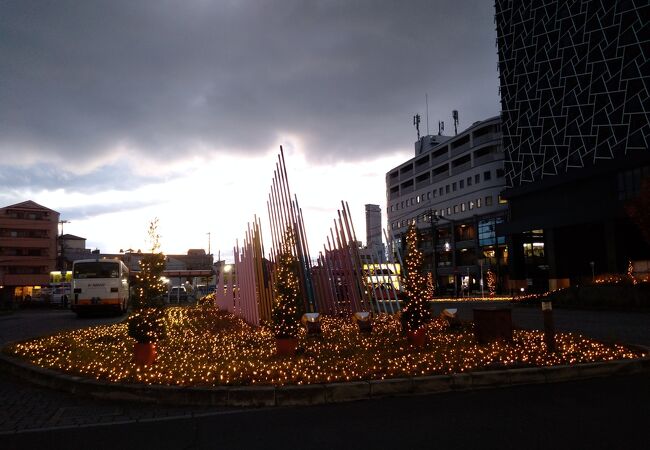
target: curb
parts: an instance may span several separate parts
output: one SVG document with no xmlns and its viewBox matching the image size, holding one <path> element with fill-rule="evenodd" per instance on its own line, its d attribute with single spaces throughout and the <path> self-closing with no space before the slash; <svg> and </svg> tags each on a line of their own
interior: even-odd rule
<svg viewBox="0 0 650 450">
<path fill-rule="evenodd" d="M 43 387 L 105 400 L 145 402 L 156 404 L 199 406 L 243 407 L 306 406 L 399 396 L 416 395 L 532 384 L 542 384 L 611 376 L 650 373 L 650 348 L 635 346 L 647 353 L 647 357 L 604 362 L 533 368 L 521 368 L 404 378 L 325 384 L 273 386 L 253 386 L 187 387 L 109 383 L 65 374 L 26 363 L 15 358 L 0 353 L 0 370 Z"/>
</svg>

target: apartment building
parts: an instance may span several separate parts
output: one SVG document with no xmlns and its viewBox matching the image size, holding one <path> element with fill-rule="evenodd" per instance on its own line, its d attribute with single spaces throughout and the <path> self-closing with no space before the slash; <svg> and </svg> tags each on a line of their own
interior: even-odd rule
<svg viewBox="0 0 650 450">
<path fill-rule="evenodd" d="M 30 299 L 37 296 L 41 287 L 47 285 L 50 280 L 50 272 L 55 268 L 57 257 L 57 234 L 59 218 L 59 213 L 36 203 L 32 200 L 0 208 L 0 300 L 4 303 L 19 300 Z"/>
</svg>

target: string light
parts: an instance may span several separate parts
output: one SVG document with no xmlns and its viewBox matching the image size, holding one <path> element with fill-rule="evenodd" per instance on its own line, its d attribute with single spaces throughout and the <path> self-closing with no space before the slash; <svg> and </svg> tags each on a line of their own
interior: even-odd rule
<svg viewBox="0 0 650 450">
<path fill-rule="evenodd" d="M 136 275 L 137 285 L 135 307 L 136 309 L 155 306 L 156 302 L 166 291 L 166 285 L 163 281 L 163 277 L 166 259 L 164 254 L 160 251 L 160 236 L 157 231 L 158 227 L 158 217 L 150 222 L 148 233 L 151 246 L 151 253 L 145 255 L 139 260 L 140 272 Z"/>
<path fill-rule="evenodd" d="M 306 384 L 456 373 L 496 367 L 535 367 L 582 363 L 642 357 L 644 353 L 617 345 L 606 344 L 575 334 L 556 334 L 557 352 L 547 352 L 542 331 L 514 330 L 512 343 L 494 342 L 482 347 L 476 343 L 471 325 L 451 333 L 445 320 L 435 318 L 423 327 L 427 336 L 425 347 L 414 349 L 402 334 L 399 319 L 382 313 L 374 318 L 372 333 L 360 333 L 357 326 L 347 318 L 321 317 L 321 335 L 307 336 L 303 328 L 299 335 L 299 351 L 297 356 L 289 358 L 276 356 L 274 332 L 270 326 L 254 328 L 235 316 L 208 306 L 173 307 L 164 310 L 168 336 L 157 344 L 158 356 L 155 365 L 138 367 L 132 359 L 133 339 L 128 337 L 126 323 L 100 326 L 65 332 L 12 345 L 4 351 L 38 366 L 71 374 L 111 382 L 190 386 Z"/>
<path fill-rule="evenodd" d="M 430 320 L 430 311 L 428 305 L 428 301 L 431 297 L 431 288 L 426 277 L 422 274 L 423 254 L 418 248 L 418 232 L 415 223 L 411 223 L 408 228 L 406 236 L 407 253 L 406 256 L 406 274 L 402 283 L 406 294 L 405 304 L 402 310 L 402 316 L 407 329 L 413 331 L 417 330 L 425 325 Z"/>
<path fill-rule="evenodd" d="M 293 248 L 293 235 L 291 229 L 288 229 L 285 235 L 285 240 L 283 244 L 283 251 L 278 257 L 278 263 L 276 269 L 276 281 L 274 287 L 275 291 L 272 315 L 273 328 L 276 338 L 297 338 L 301 329 L 301 318 L 303 314 L 304 304 L 300 294 L 300 284 L 297 272 L 297 261 L 290 250 Z"/>
<path fill-rule="evenodd" d="M 489 295 L 490 297 L 494 297 L 496 292 L 496 276 L 494 272 L 490 269 L 488 269 L 486 276 L 487 280 L 487 284 Z"/>
</svg>

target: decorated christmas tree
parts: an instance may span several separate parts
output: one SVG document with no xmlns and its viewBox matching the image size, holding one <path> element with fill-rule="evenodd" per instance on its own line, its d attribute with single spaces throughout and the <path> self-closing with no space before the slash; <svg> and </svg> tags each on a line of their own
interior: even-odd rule
<svg viewBox="0 0 650 450">
<path fill-rule="evenodd" d="M 165 256 L 160 250 L 160 237 L 158 233 L 158 220 L 157 218 L 150 222 L 148 233 L 151 246 L 151 253 L 143 256 L 139 263 L 140 265 L 140 271 L 137 276 L 137 283 L 136 296 L 134 304 L 136 309 L 157 306 L 161 304 L 162 300 L 162 296 L 166 291 L 166 286 L 163 280 L 163 276 L 165 265 Z"/>
<path fill-rule="evenodd" d="M 301 328 L 301 318 L 304 312 L 304 303 L 301 297 L 298 273 L 298 263 L 295 257 L 292 253 L 293 233 L 289 229 L 286 234 L 281 254 L 278 257 L 275 275 L 274 296 L 274 302 L 272 316 L 273 328 L 276 338 L 296 338 Z"/>
<path fill-rule="evenodd" d="M 411 223 L 407 231 L 406 238 L 406 272 L 403 284 L 406 296 L 405 305 L 402 311 L 403 323 L 407 331 L 415 331 L 423 327 L 430 319 L 430 313 L 428 305 L 428 301 L 430 290 L 427 279 L 422 270 L 423 260 L 422 252 L 418 248 L 418 232 L 414 223 Z"/>
<path fill-rule="evenodd" d="M 162 295 L 166 290 L 166 286 L 163 280 L 163 276 L 165 265 L 165 256 L 160 250 L 160 237 L 158 233 L 158 218 L 150 222 L 148 233 L 152 253 L 144 255 L 139 263 L 141 269 L 137 275 L 137 283 L 134 304 L 135 312 L 130 315 L 127 321 L 129 335 L 140 344 L 151 344 L 165 338 L 166 332 L 166 324 L 164 318 L 163 309 L 154 307 L 162 305 Z"/>
<path fill-rule="evenodd" d="M 434 299 L 435 293 L 435 287 L 433 275 L 430 271 L 427 274 L 427 299 L 432 301 Z"/>
<path fill-rule="evenodd" d="M 488 290 L 490 297 L 494 297 L 494 296 L 496 292 L 496 287 L 497 281 L 495 273 L 490 269 L 488 269 L 486 276 L 487 280 L 487 284 Z"/>
</svg>

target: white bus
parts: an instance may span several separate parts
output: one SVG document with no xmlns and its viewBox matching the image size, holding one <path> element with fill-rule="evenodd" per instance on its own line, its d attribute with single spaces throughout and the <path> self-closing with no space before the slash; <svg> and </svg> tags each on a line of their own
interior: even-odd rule
<svg viewBox="0 0 650 450">
<path fill-rule="evenodd" d="M 71 309 L 80 315 L 86 312 L 108 310 L 123 314 L 127 311 L 129 300 L 129 270 L 123 262 L 117 259 L 88 259 L 75 261 L 72 270 L 72 280 L 73 296 Z"/>
</svg>

